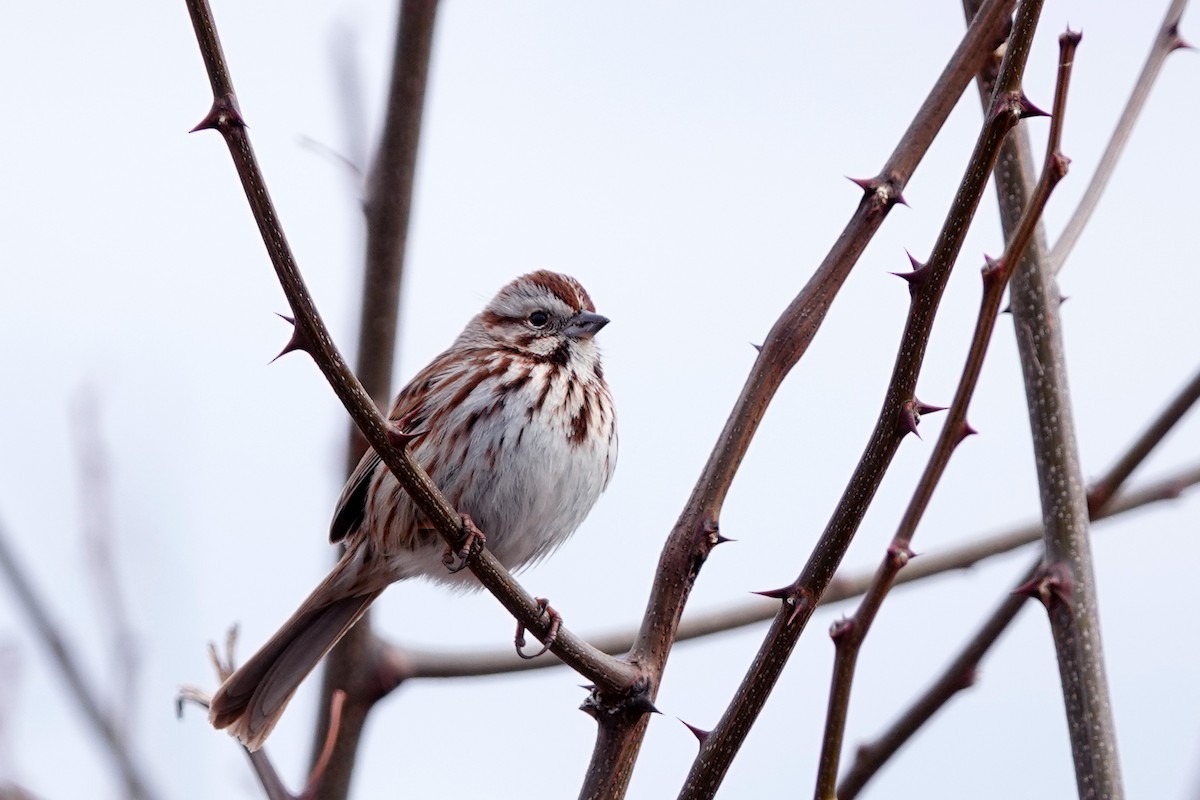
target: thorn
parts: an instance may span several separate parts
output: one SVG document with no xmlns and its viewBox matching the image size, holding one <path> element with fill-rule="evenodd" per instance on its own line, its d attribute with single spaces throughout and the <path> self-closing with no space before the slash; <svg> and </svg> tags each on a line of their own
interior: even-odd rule
<svg viewBox="0 0 1200 800">
<path fill-rule="evenodd" d="M 920 439 L 918 428 L 920 420 L 920 415 L 917 409 L 916 400 L 906 400 L 902 405 L 899 415 L 899 426 L 903 435 L 909 433 L 915 434 Z"/>
<path fill-rule="evenodd" d="M 1060 307 L 1066 302 L 1070 299 L 1070 296 L 1066 296 L 1064 295 L 1059 297 L 1059 303 Z"/>
<path fill-rule="evenodd" d="M 640 713 L 644 713 L 661 714 L 646 693 L 640 693 L 630 699 L 626 707 L 628 710 Z"/>
<path fill-rule="evenodd" d="M 1039 568 L 1032 578 L 1014 589 L 1013 594 L 1018 594 L 1039 600 L 1048 610 L 1058 603 L 1070 604 L 1073 587 L 1073 578 L 1067 565 L 1063 562 L 1056 562 Z"/>
<path fill-rule="evenodd" d="M 898 272 L 890 273 L 905 280 L 909 285 L 910 293 L 914 291 L 928 282 L 930 276 L 930 272 L 926 264 L 922 264 L 906 250 L 906 254 L 912 267 L 912 271 L 904 273 Z"/>
<path fill-rule="evenodd" d="M 761 353 L 763 349 L 763 345 L 761 344 L 750 343 L 753 348 L 759 353 Z"/>
<path fill-rule="evenodd" d="M 894 544 L 890 545 L 887 549 L 887 555 L 892 565 L 898 570 L 906 566 L 909 561 L 916 556 L 907 543 L 903 543 L 898 545 Z"/>
<path fill-rule="evenodd" d="M 1181 49 L 1194 50 L 1194 46 L 1181 37 L 1179 30 L 1179 22 L 1177 21 L 1171 24 L 1164 33 L 1168 46 L 1168 53 Z"/>
<path fill-rule="evenodd" d="M 811 595 L 809 591 L 792 584 L 778 589 L 751 592 L 768 598 L 781 600 L 784 606 L 792 606 L 793 610 L 787 624 L 792 624 L 800 613 L 805 607 Z"/>
<path fill-rule="evenodd" d="M 865 194 L 870 194 L 875 192 L 879 189 L 881 182 L 877 177 L 867 179 L 847 177 L 850 181 L 861 188 Z"/>
<path fill-rule="evenodd" d="M 1021 119 L 1049 116 L 1049 113 L 1039 108 L 1022 92 L 1019 96 L 1017 107 Z"/>
<path fill-rule="evenodd" d="M 737 542 L 738 540 L 725 536 L 722 534 L 718 533 L 715 538 L 713 542 L 713 546 L 733 542 Z"/>
<path fill-rule="evenodd" d="M 414 440 L 428 434 L 428 428 L 413 430 L 413 425 L 424 420 L 422 414 L 422 409 L 418 407 L 410 411 L 394 422 L 389 422 L 387 430 L 387 439 L 395 446 L 402 449 Z"/>
<path fill-rule="evenodd" d="M 964 420 L 959 435 L 959 441 L 960 443 L 968 437 L 978 434 L 978 431 L 971 426 L 966 420 Z"/>
<path fill-rule="evenodd" d="M 906 206 L 908 205 L 901 192 L 897 187 L 895 179 L 887 179 L 878 176 L 866 179 L 846 177 L 849 180 L 863 190 L 864 196 L 872 199 L 876 207 L 886 209 L 898 203 Z"/>
<path fill-rule="evenodd" d="M 422 429 L 414 431 L 403 429 L 398 425 L 392 424 L 388 424 L 386 433 L 388 441 L 394 446 L 400 449 L 407 447 L 411 442 L 427 434 L 429 429 Z"/>
<path fill-rule="evenodd" d="M 712 731 L 705 730 L 690 724 L 682 719 L 677 718 L 679 722 L 685 726 L 696 738 L 702 747 Z"/>
<path fill-rule="evenodd" d="M 924 403 L 919 400 L 914 398 L 916 401 L 916 411 L 921 415 L 943 411 L 947 409 L 947 407 L 940 407 Z"/>
<path fill-rule="evenodd" d="M 1004 262 L 1003 258 L 994 259 L 984 254 L 985 265 L 981 272 L 981 276 L 985 285 L 998 278 L 1004 266 Z"/>
<path fill-rule="evenodd" d="M 787 586 L 776 589 L 759 591 L 752 591 L 751 593 L 772 599 L 777 599 L 789 601 L 795 590 L 793 585 Z"/>
<path fill-rule="evenodd" d="M 831 624 L 829 634 L 835 645 L 840 645 L 845 639 L 855 629 L 856 623 L 854 619 L 844 617 Z"/>
<path fill-rule="evenodd" d="M 282 319 L 293 325 L 293 330 L 292 335 L 284 347 L 269 363 L 273 363 L 280 358 L 289 353 L 296 351 L 302 351 L 311 354 L 310 344 L 307 335 L 304 334 L 301 327 L 296 324 L 296 320 L 292 317 L 281 314 L 276 314 Z"/>
<path fill-rule="evenodd" d="M 227 94 L 214 98 L 210 109 L 202 120 L 188 132 L 193 133 L 203 130 L 211 129 L 218 130 L 223 136 L 229 127 L 247 127 L 233 94 Z"/>
</svg>

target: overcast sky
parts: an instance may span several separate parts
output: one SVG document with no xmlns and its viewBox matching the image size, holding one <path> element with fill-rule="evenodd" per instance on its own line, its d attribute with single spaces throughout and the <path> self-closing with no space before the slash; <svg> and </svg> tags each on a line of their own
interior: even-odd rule
<svg viewBox="0 0 1200 800">
<path fill-rule="evenodd" d="M 346 416 L 309 359 L 297 354 L 268 365 L 290 332 L 274 313 L 288 311 L 219 135 L 186 133 L 208 110 L 210 91 L 182 1 L 9 5 L 0 38 L 5 114 L 0 136 L 0 522 L 95 682 L 113 698 L 116 682 L 86 552 L 70 418 L 80 393 L 90 392 L 108 456 L 119 564 L 140 663 L 135 696 L 124 698 L 137 751 L 164 798 L 260 797 L 240 750 L 193 709 L 177 722 L 172 701 L 179 683 L 214 686 L 204 646 L 240 621 L 243 655 L 262 643 L 328 569 L 327 522 L 341 487 Z M 772 322 L 826 253 L 861 196 L 844 178 L 877 172 L 963 33 L 956 3 L 579 3 L 446 0 L 438 20 L 401 321 L 398 377 L 405 380 L 445 346 L 500 285 L 529 269 L 552 268 L 578 276 L 612 324 L 599 336 L 619 410 L 622 453 L 614 482 L 573 541 L 521 580 L 583 634 L 632 624 L 641 614 L 659 550 Z M 907 304 L 904 248 L 926 257 L 981 123 L 973 88 L 952 117 L 848 282 L 811 349 L 776 397 L 725 506 L 721 530 L 739 542 L 719 548 L 704 570 L 689 607 L 714 608 L 793 580 L 865 444 L 886 386 Z M 1196 225 L 1200 59 L 1187 52 L 1170 58 L 1106 198 L 1062 275 L 1066 345 L 1085 471 L 1098 476 L 1197 367 L 1200 226 Z M 344 353 L 355 340 L 362 229 L 355 175 L 302 142 L 312 139 L 361 164 L 379 122 L 395 11 L 380 2 L 215 2 L 215 13 L 253 140 L 304 276 Z M 1200 640 L 1193 636 L 1200 501 L 1191 498 L 1096 527 L 1095 555 L 1123 771 L 1130 797 L 1181 798 L 1195 791 L 1200 770 Z M 520 677 L 408 685 L 375 709 L 360 758 L 355 797 L 574 797 L 596 727 L 579 711 L 581 677 L 558 668 Z M 1068 797 L 1075 790 L 1055 660 L 1044 612 L 1030 606 L 986 663 L 978 686 L 957 699 L 874 784 L 874 797 Z M 1033 102 L 1050 107 L 1059 31 L 1083 29 L 1063 147 L 1074 163 L 1045 215 L 1052 240 L 1080 197 L 1158 26 L 1164 3 L 1048 1 L 1025 83 Z M 894 594 L 864 649 L 850 712 L 847 756 L 906 705 L 996 604 L 1031 557 L 1030 551 Z M 925 553 L 1038 516 L 1036 481 L 1010 319 L 1001 320 L 970 420 L 981 432 L 957 453 L 913 544 Z M 16 779 L 47 799 L 121 796 L 112 772 L 6 587 L 0 590 L 0 779 Z M 722 797 L 806 795 L 814 778 L 833 650 L 825 631 L 845 607 L 818 612 L 729 776 Z M 694 756 L 695 740 L 675 719 L 712 726 L 765 633 L 761 625 L 674 652 L 629 797 L 673 797 Z M 412 584 L 392 588 L 377 605 L 379 629 L 397 641 L 429 647 L 508 646 L 514 624 L 493 599 Z M 918 390 L 925 401 L 949 404 L 977 309 L 981 255 L 1003 249 L 989 193 L 948 288 Z M 877 564 L 942 423 L 931 416 L 902 447 L 846 561 L 861 568 Z M 290 784 L 299 786 L 311 738 L 316 682 L 308 682 L 268 746 Z M 1151 459 L 1134 482 L 1195 462 L 1200 419 L 1190 418 Z M 1048 124 L 1029 125 L 1040 149 Z"/>
</svg>

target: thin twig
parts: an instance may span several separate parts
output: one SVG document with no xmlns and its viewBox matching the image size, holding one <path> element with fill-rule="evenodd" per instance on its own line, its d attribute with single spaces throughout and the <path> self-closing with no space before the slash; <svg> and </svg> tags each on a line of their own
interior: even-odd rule
<svg viewBox="0 0 1200 800">
<path fill-rule="evenodd" d="M 103 706 L 93 688 L 89 685 L 78 662 L 66 642 L 57 624 L 52 620 L 48 605 L 38 593 L 10 547 L 7 532 L 0 522 L 0 570 L 7 579 L 32 628 L 61 672 L 71 694 L 79 705 L 87 722 L 100 739 L 120 774 L 127 796 L 136 800 L 149 800 L 158 795 L 151 789 L 143 769 L 136 761 L 129 744 Z"/>
<path fill-rule="evenodd" d="M 928 263 L 908 275 L 911 297 L 910 309 L 884 403 L 866 449 L 811 556 L 796 581 L 778 592 L 782 606 L 729 706 L 712 732 L 705 738 L 679 796 L 691 800 L 712 797 L 762 709 L 820 597 L 827 588 L 908 428 L 905 423 L 917 401 L 914 392 L 939 301 L 1006 135 L 1022 117 L 1035 110 L 1019 90 L 1042 0 L 1022 0 L 1018 7 L 1001 68 L 1001 77 L 991 99 L 983 126 Z"/>
<path fill-rule="evenodd" d="M 297 267 L 256 160 L 238 104 L 207 0 L 186 0 L 214 95 L 212 109 L 195 129 L 217 129 L 226 142 L 280 283 L 295 315 L 296 332 L 292 347 L 309 353 L 369 443 L 411 497 L 416 506 L 448 544 L 456 545 L 464 535 L 462 519 L 407 450 L 393 443 L 390 426 L 338 352 Z M 534 597 L 524 590 L 486 547 L 471 555 L 468 568 L 508 611 L 538 637 L 545 637 L 550 626 Z M 635 667 L 601 652 L 564 627 L 560 629 L 551 652 L 596 684 L 617 692 L 636 684 L 639 675 Z"/>
<path fill-rule="evenodd" d="M 895 534 L 869 588 L 854 615 L 835 624 L 832 633 L 836 650 L 827 715 L 814 795 L 817 800 L 837 800 L 837 778 L 856 663 L 864 641 L 883 602 L 895 582 L 896 576 L 912 557 L 911 541 L 956 447 L 973 431 L 966 420 L 968 407 L 977 386 L 1007 283 L 1021 260 L 1054 188 L 1066 174 L 1068 160 L 1060 153 L 1062 129 L 1075 51 L 1081 36 L 1069 30 L 1059 38 L 1060 50 L 1053 114 L 1042 175 L 1000 260 L 989 262 L 982 272 L 984 287 L 979 314 L 966 361 L 947 419 Z"/>
<path fill-rule="evenodd" d="M 806 351 L 842 284 L 892 207 L 902 200 L 902 191 L 959 97 L 995 46 L 1003 41 L 1014 0 L 993 0 L 968 31 L 886 163 L 876 177 L 858 182 L 865 194 L 828 255 L 771 330 L 708 461 L 662 551 L 643 621 L 630 658 L 647 672 L 647 700 L 654 700 L 689 595 L 702 564 L 719 541 L 718 519 L 726 493 L 768 405 L 785 377 Z M 580 797 L 589 798 L 623 797 L 645 734 L 647 705 L 627 704 L 622 696 L 606 697 L 598 692 L 593 699 L 597 706 L 612 711 L 601 716 L 601 729 Z"/>
<path fill-rule="evenodd" d="M 1179 34 L 1179 23 L 1189 0 L 1173 0 L 1165 15 L 1143 68 L 1093 176 L 1079 204 L 1047 258 L 1047 269 L 1054 273 L 1060 271 L 1099 203 L 1105 189 L 1166 58 L 1174 51 L 1188 47 Z"/>
</svg>

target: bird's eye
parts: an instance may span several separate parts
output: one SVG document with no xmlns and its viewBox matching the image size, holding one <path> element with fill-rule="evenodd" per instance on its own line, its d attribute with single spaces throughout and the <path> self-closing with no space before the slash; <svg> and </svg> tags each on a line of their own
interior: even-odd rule
<svg viewBox="0 0 1200 800">
<path fill-rule="evenodd" d="M 537 310 L 530 314 L 528 320 L 531 325 L 536 328 L 543 328 L 549 323 L 549 314 L 543 310 Z"/>
</svg>

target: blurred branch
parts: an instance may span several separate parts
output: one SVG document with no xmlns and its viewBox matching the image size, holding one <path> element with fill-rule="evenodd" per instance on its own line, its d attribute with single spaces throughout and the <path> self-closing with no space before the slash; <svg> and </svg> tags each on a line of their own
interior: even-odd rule
<svg viewBox="0 0 1200 800">
<path fill-rule="evenodd" d="M 311 771 L 304 791 L 296 796 L 287 789 L 264 748 L 253 751 L 243 748 L 268 800 L 315 800 L 318 786 L 332 756 L 340 724 L 345 697 L 345 692 L 335 691 L 332 697 L 329 712 L 330 726 L 327 730 L 320 756 Z M 214 643 L 209 644 L 210 659 L 218 678 L 218 683 L 223 683 L 235 670 L 234 652 L 237 638 L 237 627 L 233 626 L 228 631 L 223 655 Z M 182 717 L 184 706 L 190 702 L 208 711 L 211 698 L 207 692 L 195 686 L 183 686 L 176 697 L 177 716 Z"/>
<path fill-rule="evenodd" d="M 1068 31 L 1059 37 L 1060 52 L 1052 119 L 1042 174 L 999 261 L 989 261 L 983 271 L 983 293 L 976 326 L 969 348 L 967 359 L 944 425 L 895 534 L 869 588 L 853 616 L 835 623 L 831 631 L 836 649 L 826 722 L 814 796 L 818 800 L 836 800 L 838 772 L 853 681 L 861 646 L 898 574 L 910 561 L 912 539 L 954 451 L 965 438 L 975 432 L 967 422 L 967 410 L 977 386 L 1006 287 L 1034 234 L 1052 192 L 1067 172 L 1068 159 L 1061 153 L 1061 139 L 1070 79 L 1080 34 Z"/>
<path fill-rule="evenodd" d="M 913 410 L 920 407 L 914 392 L 939 302 L 1004 140 L 1021 118 L 1037 111 L 1021 93 L 1021 81 L 1041 7 L 1041 0 L 1020 0 L 1001 66 L 1001 76 L 989 102 L 978 139 L 927 264 L 919 265 L 908 275 L 911 304 L 882 408 L 866 448 L 808 562 L 793 583 L 769 594 L 782 600 L 781 607 L 751 665 L 715 729 L 705 737 L 680 794 L 681 799 L 696 800 L 713 796 L 763 707 L 815 607 L 815 601 L 825 592 L 905 434 L 916 427 Z M 991 55 L 991 47 L 979 52 L 981 67 Z"/>
<path fill-rule="evenodd" d="M 1093 176 L 1079 204 L 1047 258 L 1047 270 L 1056 273 L 1061 269 L 1096 208 L 1144 106 L 1150 92 L 1167 57 L 1176 50 L 1190 47 L 1179 35 L 1179 23 L 1189 0 L 1173 0 L 1165 15 L 1143 68 Z"/>
<path fill-rule="evenodd" d="M 136 761 L 124 736 L 109 714 L 105 711 L 94 690 L 89 686 L 75 657 L 70 650 L 59 628 L 51 618 L 48 606 L 18 563 L 9 543 L 7 531 L 0 522 L 0 572 L 7 578 L 22 609 L 36 635 L 40 639 L 65 680 L 72 696 L 79 705 L 87 722 L 99 737 L 106 751 L 116 766 L 128 797 L 138 800 L 149 800 L 157 795 L 152 791 L 143 771 Z"/>
<path fill-rule="evenodd" d="M 643 621 L 629 658 L 647 672 L 646 700 L 654 699 L 691 590 L 705 560 L 721 540 L 718 521 L 725 496 L 768 405 L 785 377 L 807 350 L 842 284 L 893 206 L 903 200 L 902 191 L 954 105 L 994 47 L 1004 39 L 1013 0 L 994 0 L 971 26 L 886 163 L 875 177 L 856 182 L 865 192 L 851 218 L 818 269 L 772 327 L 738 399 L 692 493 L 662 550 Z M 645 734 L 649 703 L 628 704 L 623 697 L 596 692 L 590 702 L 604 712 L 597 716 L 601 729 L 581 794 L 585 798 L 623 797 Z"/>
<path fill-rule="evenodd" d="M 1026 594 L 1010 593 L 931 686 L 890 726 L 872 742 L 859 748 L 854 762 L 836 787 L 839 800 L 852 800 L 887 761 L 958 692 L 973 685 L 978 666 L 986 654 L 1015 618 L 1027 599 Z M 1200 399 L 1194 389 L 1195 379 L 1178 393 L 1088 493 L 1088 504 L 1093 522 L 1119 513 L 1120 506 L 1139 491 L 1124 493 L 1114 499 L 1113 495 L 1182 417 Z M 1200 469 L 1194 468 L 1191 472 L 1178 475 L 1179 482 L 1167 481 L 1157 487 L 1165 498 L 1184 490 L 1193 478 L 1200 479 Z M 1039 557 L 1015 586 L 1024 586 L 1033 578 L 1041 562 Z"/>
<path fill-rule="evenodd" d="M 366 179 L 364 210 L 366 226 L 366 248 L 356 372 L 363 387 L 380 409 L 389 408 L 398 325 L 398 317 L 419 142 L 438 0 L 402 0 L 399 4 L 390 85 L 379 147 Z M 378 657 L 386 648 L 374 635 L 369 611 L 326 657 L 311 760 L 313 774 L 322 777 L 312 785 L 314 796 L 326 800 L 341 800 L 348 795 L 362 729 L 371 707 L 398 683 L 390 678 L 381 691 L 381 676 L 389 673 Z M 351 473 L 364 453 L 367 444 L 352 421 L 349 433 L 346 474 Z M 332 741 L 326 733 L 335 728 L 330 713 L 338 691 L 346 692 L 337 737 Z M 352 55 L 342 47 L 339 73 L 343 84 L 357 83 L 351 73 Z M 363 137 L 353 130 L 363 114 L 349 99 L 343 115 L 357 114 L 359 119 L 347 119 L 347 138 Z M 357 99 L 358 91 L 351 91 L 347 97 Z M 324 761 L 328 769 L 316 769 Z"/>
<path fill-rule="evenodd" d="M 116 566 L 111 477 L 107 451 L 100 435 L 99 399 L 93 387 L 82 388 L 72 405 L 71 423 L 79 475 L 79 504 L 85 569 L 91 578 L 95 604 L 92 608 L 105 632 L 112 661 L 113 695 L 119 701 L 110 703 L 109 716 L 122 735 L 127 735 L 135 704 L 139 661 L 136 644 Z"/>
</svg>

